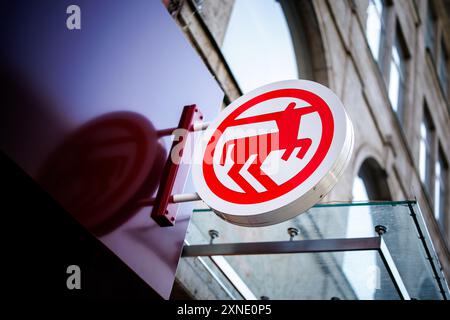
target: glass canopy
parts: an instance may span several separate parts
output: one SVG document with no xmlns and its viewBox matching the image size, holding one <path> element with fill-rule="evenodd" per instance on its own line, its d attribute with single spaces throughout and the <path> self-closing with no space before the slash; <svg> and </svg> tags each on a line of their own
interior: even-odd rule
<svg viewBox="0 0 450 320">
<path fill-rule="evenodd" d="M 449 297 L 448 287 L 416 201 L 394 202 L 319 204 L 290 221 L 266 227 L 248 228 L 233 225 L 219 218 L 208 209 L 195 209 L 188 231 L 183 256 L 186 262 L 197 263 L 199 268 L 204 268 L 214 281 L 218 282 L 231 299 L 340 299 L 347 300 L 445 299 Z M 219 236 L 211 243 L 211 230 L 216 230 Z M 386 232 L 382 233 L 383 228 L 375 230 L 378 225 L 386 227 Z"/>
</svg>

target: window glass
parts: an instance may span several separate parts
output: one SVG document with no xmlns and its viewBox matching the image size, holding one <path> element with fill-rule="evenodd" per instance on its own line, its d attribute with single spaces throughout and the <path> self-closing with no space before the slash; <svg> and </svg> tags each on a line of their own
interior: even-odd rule
<svg viewBox="0 0 450 320">
<path fill-rule="evenodd" d="M 364 183 L 364 181 L 360 176 L 356 176 L 354 180 L 352 192 L 353 200 L 358 201 L 368 201 L 369 199 L 368 193 Z"/>
<path fill-rule="evenodd" d="M 299 77 L 297 63 L 291 36 L 287 22 L 280 3 L 274 0 L 235 0 L 222 48 L 223 54 L 243 93 L 247 92 L 260 86 L 268 83 L 281 80 L 294 79 Z"/>
<path fill-rule="evenodd" d="M 434 58 L 435 52 L 435 47 L 436 47 L 435 43 L 436 21 L 433 10 L 429 1 L 428 9 L 427 11 L 426 32 L 426 36 L 425 43 L 426 47 L 431 53 L 433 58 Z"/>
<path fill-rule="evenodd" d="M 421 137 L 420 144 L 419 167 L 420 177 L 426 188 L 429 191 L 431 183 L 430 178 L 431 180 L 431 174 L 430 169 L 431 171 L 432 151 L 432 140 L 431 123 L 427 114 L 425 114 L 422 121 L 420 128 L 420 133 Z"/>
<path fill-rule="evenodd" d="M 435 166 L 435 192 L 434 207 L 434 211 L 436 220 L 440 220 L 440 199 L 441 193 L 440 195 L 441 183 L 441 173 L 442 175 L 440 161 L 437 161 L 436 165 Z"/>
<path fill-rule="evenodd" d="M 384 15 L 384 4 L 382 0 L 370 0 L 367 10 L 366 31 L 366 37 L 371 51 L 375 59 L 379 61 L 381 50 L 382 41 L 384 40 L 385 31 L 383 13 Z"/>
<path fill-rule="evenodd" d="M 392 48 L 390 67 L 389 85 L 388 92 L 391 105 L 393 109 L 401 119 L 404 92 L 405 80 L 405 67 L 404 56 L 400 45 L 398 40 L 396 40 Z"/>
<path fill-rule="evenodd" d="M 421 135 L 420 144 L 419 167 L 420 171 L 420 175 L 422 182 L 425 182 L 426 172 L 426 151 L 427 147 L 426 146 L 427 134 L 427 130 L 425 126 L 425 123 L 422 121 L 420 128 L 420 137 Z"/>
<path fill-rule="evenodd" d="M 441 226 L 443 225 L 443 221 L 445 208 L 445 201 L 447 189 L 446 180 L 447 170 L 447 166 L 444 159 L 444 156 L 441 150 L 439 150 L 439 156 L 435 166 L 435 188 L 434 207 L 434 211 L 435 217 L 438 221 Z"/>
<path fill-rule="evenodd" d="M 445 48 L 444 42 L 442 40 L 441 47 L 439 60 L 439 64 L 438 73 L 441 86 L 444 91 L 446 98 L 448 94 L 448 72 L 447 61 L 448 57 Z"/>
</svg>

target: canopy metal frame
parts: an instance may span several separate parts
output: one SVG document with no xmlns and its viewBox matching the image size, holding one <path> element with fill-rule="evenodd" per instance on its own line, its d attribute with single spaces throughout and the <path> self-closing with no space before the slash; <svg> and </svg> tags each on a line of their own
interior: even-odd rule
<svg viewBox="0 0 450 320">
<path fill-rule="evenodd" d="M 182 257 L 194 257 L 207 256 L 212 257 L 219 256 L 242 255 L 294 254 L 307 253 L 335 252 L 350 251 L 377 251 L 401 299 L 406 300 L 411 299 L 393 259 L 385 242 L 381 236 L 377 237 L 328 239 L 287 241 L 263 242 L 228 243 L 216 244 L 192 245 L 185 245 L 182 253 Z M 249 288 L 242 288 L 242 283 L 237 283 L 234 278 L 229 276 L 224 270 L 220 264 L 215 264 L 234 286 L 236 290 L 242 294 L 245 299 L 245 293 Z"/>
</svg>

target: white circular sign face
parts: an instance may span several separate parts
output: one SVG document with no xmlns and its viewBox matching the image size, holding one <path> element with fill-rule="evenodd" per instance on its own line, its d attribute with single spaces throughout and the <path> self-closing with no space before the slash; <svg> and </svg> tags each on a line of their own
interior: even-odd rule
<svg viewBox="0 0 450 320">
<path fill-rule="evenodd" d="M 348 163 L 352 152 L 354 136 L 351 122 L 341 102 L 333 92 L 321 84 L 304 80 L 287 80 L 266 85 L 256 89 L 240 97 L 223 110 L 207 129 L 195 149 L 193 167 L 193 181 L 199 195 L 219 216 L 232 223 L 244 226 L 265 226 L 281 222 L 294 217 L 310 208 L 332 189 Z"/>
</svg>

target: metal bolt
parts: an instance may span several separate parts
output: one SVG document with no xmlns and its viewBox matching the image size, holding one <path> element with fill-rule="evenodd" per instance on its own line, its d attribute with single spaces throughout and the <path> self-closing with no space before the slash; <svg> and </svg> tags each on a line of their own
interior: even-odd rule
<svg viewBox="0 0 450 320">
<path fill-rule="evenodd" d="M 381 236 L 387 232 L 387 227 L 386 227 L 382 225 L 378 225 L 376 226 L 375 227 L 375 232 L 380 236 Z"/>
<path fill-rule="evenodd" d="M 332 296 L 330 300 L 342 300 L 338 297 L 333 296 L 333 298 Z"/>
<path fill-rule="evenodd" d="M 295 228 L 291 227 L 287 229 L 287 232 L 290 236 L 290 241 L 292 241 L 294 237 L 298 235 L 299 231 L 297 228 Z"/>
<path fill-rule="evenodd" d="M 260 299 L 263 300 L 269 300 L 271 299 L 267 296 L 261 296 Z"/>
<path fill-rule="evenodd" d="M 214 229 L 210 230 L 209 229 L 208 233 L 210 237 L 210 244 L 212 244 L 215 238 L 219 237 L 219 232 L 216 230 L 212 230 Z"/>
</svg>

